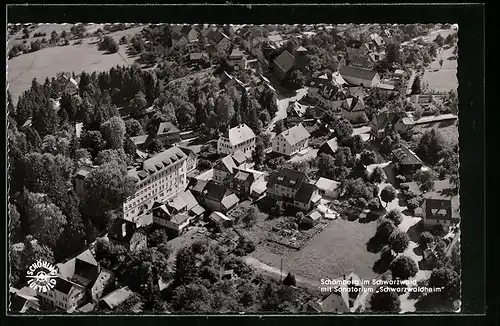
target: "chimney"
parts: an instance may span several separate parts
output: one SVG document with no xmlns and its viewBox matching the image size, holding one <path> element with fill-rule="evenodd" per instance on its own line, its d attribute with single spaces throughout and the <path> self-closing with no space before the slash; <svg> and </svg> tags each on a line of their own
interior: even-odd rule
<svg viewBox="0 0 500 326">
<path fill-rule="evenodd" d="M 122 237 L 125 237 L 126 235 L 126 225 L 124 222 L 122 225 Z"/>
</svg>

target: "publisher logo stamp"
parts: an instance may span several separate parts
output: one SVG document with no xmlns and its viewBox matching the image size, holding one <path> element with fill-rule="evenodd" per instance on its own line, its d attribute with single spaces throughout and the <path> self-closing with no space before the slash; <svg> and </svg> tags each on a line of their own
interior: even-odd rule
<svg viewBox="0 0 500 326">
<path fill-rule="evenodd" d="M 54 288 L 56 284 L 56 280 L 58 273 L 57 268 L 52 264 L 45 261 L 37 261 L 30 266 L 27 272 L 26 276 L 29 280 L 28 283 L 29 287 L 40 292 L 47 292 Z"/>
</svg>

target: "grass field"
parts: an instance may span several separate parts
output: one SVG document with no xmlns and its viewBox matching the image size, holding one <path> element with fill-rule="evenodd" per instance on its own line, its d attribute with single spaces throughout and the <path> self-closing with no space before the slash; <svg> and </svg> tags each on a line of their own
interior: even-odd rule
<svg viewBox="0 0 500 326">
<path fill-rule="evenodd" d="M 46 77 L 53 78 L 60 72 L 74 72 L 78 74 L 84 71 L 91 73 L 95 71 L 105 71 L 117 65 L 129 65 L 133 63 L 135 59 L 130 57 L 126 54 L 126 47 L 122 44 L 118 53 L 108 54 L 98 50 L 96 43 L 98 39 L 93 37 L 84 39 L 82 44 L 77 45 L 73 45 L 74 40 L 67 46 L 49 47 L 36 52 L 21 55 L 8 61 L 8 71 L 7 78 L 9 85 L 9 89 L 12 95 L 14 102 L 17 102 L 18 96 L 30 87 L 33 78 L 36 78 L 42 84 Z M 140 31 L 143 27 L 138 27 L 109 34 L 118 41 L 124 35 L 134 35 Z M 69 26 L 70 29 L 72 25 L 55 25 L 61 28 Z M 51 31 L 54 29 L 47 28 Z"/>
<path fill-rule="evenodd" d="M 449 60 L 450 57 L 453 57 L 453 47 L 452 47 L 448 49 L 442 49 L 435 60 L 431 64 L 426 70 L 423 77 L 423 82 L 428 83 L 429 87 L 429 90 L 441 92 L 444 91 L 448 92 L 452 89 L 458 89 L 457 66 L 457 59 Z M 443 58 L 443 65 L 441 68 L 438 61 Z"/>
<path fill-rule="evenodd" d="M 454 146 L 454 145 L 459 143 L 459 132 L 457 123 L 444 122 L 436 123 L 430 124 L 423 126 L 419 126 L 415 127 L 416 130 L 423 133 L 431 129 L 435 129 L 439 131 L 450 146 Z"/>
</svg>

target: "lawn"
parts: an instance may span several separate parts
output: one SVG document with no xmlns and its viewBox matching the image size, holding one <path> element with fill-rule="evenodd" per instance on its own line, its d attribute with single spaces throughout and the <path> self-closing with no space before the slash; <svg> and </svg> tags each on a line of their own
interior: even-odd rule
<svg viewBox="0 0 500 326">
<path fill-rule="evenodd" d="M 459 143 L 459 136 L 458 123 L 452 122 L 440 122 L 436 123 L 425 125 L 415 127 L 415 131 L 423 133 L 431 129 L 436 129 L 443 137 L 450 146 L 453 146 Z"/>
<path fill-rule="evenodd" d="M 457 59 L 450 60 L 451 57 L 453 57 L 453 47 L 447 49 L 441 49 L 441 50 L 437 57 L 426 70 L 423 77 L 423 82 L 428 84 L 429 90 L 433 91 L 442 92 L 447 92 L 453 89 L 458 89 L 457 66 Z M 443 58 L 443 65 L 441 68 L 438 61 Z"/>
<path fill-rule="evenodd" d="M 60 72 L 74 72 L 78 74 L 84 71 L 91 73 L 95 71 L 105 71 L 117 65 L 129 65 L 133 63 L 135 59 L 130 57 L 126 54 L 126 45 L 121 45 L 118 53 L 108 54 L 98 50 L 96 42 L 98 39 L 93 37 L 84 39 L 82 44 L 74 45 L 72 40 L 68 46 L 49 47 L 36 52 L 21 55 L 8 60 L 7 77 L 11 94 L 15 103 L 20 95 L 31 86 L 31 83 L 34 77 L 42 84 L 46 77 L 53 78 Z M 124 35 L 134 35 L 144 27 L 139 27 L 108 34 L 114 37 L 117 41 Z M 71 28 L 71 25 L 59 25 L 64 26 Z"/>
</svg>

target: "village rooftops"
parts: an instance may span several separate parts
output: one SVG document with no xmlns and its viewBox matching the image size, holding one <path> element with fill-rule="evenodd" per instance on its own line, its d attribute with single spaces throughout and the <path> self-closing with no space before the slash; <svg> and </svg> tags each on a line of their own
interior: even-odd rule
<svg viewBox="0 0 500 326">
<path fill-rule="evenodd" d="M 135 136 L 130 138 L 135 145 L 141 145 L 145 144 L 146 140 L 148 139 L 148 135 L 138 135 L 140 136 Z"/>
<path fill-rule="evenodd" d="M 243 58 L 244 54 L 242 51 L 237 48 L 233 49 L 233 50 L 229 56 L 230 59 L 239 59 Z"/>
<path fill-rule="evenodd" d="M 312 197 L 317 188 L 314 184 L 306 183 L 308 182 L 303 182 L 295 195 L 295 201 L 301 202 L 302 203 L 307 204 L 313 199 Z"/>
<path fill-rule="evenodd" d="M 274 62 L 282 71 L 286 73 L 290 71 L 294 66 L 295 62 L 295 57 L 286 50 L 285 49 L 274 61 Z"/>
<path fill-rule="evenodd" d="M 144 161 L 142 170 L 134 169 L 136 168 L 128 170 L 128 175 L 134 178 L 138 182 L 142 181 L 151 175 L 177 163 L 181 162 L 187 158 L 187 156 L 183 150 L 176 146 L 174 146 L 160 153 L 155 156 Z"/>
<path fill-rule="evenodd" d="M 292 146 L 304 140 L 309 138 L 310 136 L 309 132 L 306 130 L 302 124 L 299 124 L 295 126 L 282 132 L 280 135 Z"/>
<path fill-rule="evenodd" d="M 307 176 L 302 172 L 297 171 L 285 168 L 281 169 L 281 170 L 273 172 L 270 176 L 268 183 L 268 188 L 272 187 L 275 185 L 279 185 L 284 187 L 291 188 L 297 190 L 301 187 L 302 183 L 308 181 Z"/>
<path fill-rule="evenodd" d="M 364 111 L 363 99 L 355 97 L 351 97 L 346 99 L 345 99 L 343 107 L 346 110 L 350 112 Z"/>
<path fill-rule="evenodd" d="M 407 147 L 405 145 L 393 150 L 393 154 L 401 165 L 423 165 L 423 163 L 417 155 Z"/>
<path fill-rule="evenodd" d="M 365 80 L 371 80 L 376 76 L 377 72 L 373 70 L 359 68 L 347 66 L 341 67 L 340 72 L 340 73 L 343 77 L 347 76 L 348 77 L 352 77 L 359 78 Z"/>
<path fill-rule="evenodd" d="M 226 131 L 222 136 L 225 138 L 229 139 L 230 144 L 233 146 L 240 144 L 255 138 L 255 134 L 250 127 L 249 127 L 245 124 L 243 124 L 236 127 L 234 127 Z"/>
</svg>

